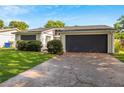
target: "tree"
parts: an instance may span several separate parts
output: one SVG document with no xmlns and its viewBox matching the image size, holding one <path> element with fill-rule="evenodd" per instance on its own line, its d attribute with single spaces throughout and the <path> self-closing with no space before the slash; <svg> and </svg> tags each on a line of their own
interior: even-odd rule
<svg viewBox="0 0 124 93">
<path fill-rule="evenodd" d="M 59 20 L 56 21 L 50 20 L 43 26 L 46 28 L 58 28 L 66 26 L 65 25 L 62 21 L 57 21 Z"/>
<path fill-rule="evenodd" d="M 0 20 L 0 29 L 4 27 L 4 21 L 2 20 Z"/>
<path fill-rule="evenodd" d="M 29 25 L 22 21 L 12 21 L 9 23 L 9 27 L 16 28 L 18 28 L 20 30 L 25 30 L 30 27 L 29 26 Z"/>
<path fill-rule="evenodd" d="M 117 22 L 114 24 L 114 28 L 118 31 L 116 32 L 121 32 L 121 26 L 119 22 Z"/>
<path fill-rule="evenodd" d="M 119 32 L 121 32 L 124 28 L 124 16 L 121 16 L 114 25 L 115 29 Z"/>
</svg>

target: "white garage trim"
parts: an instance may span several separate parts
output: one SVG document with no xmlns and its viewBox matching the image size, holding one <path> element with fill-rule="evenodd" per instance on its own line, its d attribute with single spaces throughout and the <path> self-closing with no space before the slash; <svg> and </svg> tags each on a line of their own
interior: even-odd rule
<svg viewBox="0 0 124 93">
<path fill-rule="evenodd" d="M 61 38 L 63 46 L 63 49 L 65 53 L 66 51 L 66 35 L 89 35 L 102 34 L 107 34 L 107 39 L 108 37 L 107 42 L 108 42 L 107 47 L 107 53 L 114 53 L 114 45 L 113 44 L 114 40 L 113 36 L 113 32 L 111 31 L 103 30 L 105 31 L 71 31 L 61 32 Z"/>
</svg>

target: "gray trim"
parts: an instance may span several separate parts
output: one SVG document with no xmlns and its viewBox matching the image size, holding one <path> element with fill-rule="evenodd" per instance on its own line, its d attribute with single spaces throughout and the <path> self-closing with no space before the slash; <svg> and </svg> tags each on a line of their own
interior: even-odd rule
<svg viewBox="0 0 124 93">
<path fill-rule="evenodd" d="M 25 31 L 27 32 L 15 32 L 11 34 L 15 34 L 26 35 L 31 34 L 35 34 L 42 33 L 38 31 L 34 32 L 36 31 L 32 32 L 29 32 Z"/>
</svg>

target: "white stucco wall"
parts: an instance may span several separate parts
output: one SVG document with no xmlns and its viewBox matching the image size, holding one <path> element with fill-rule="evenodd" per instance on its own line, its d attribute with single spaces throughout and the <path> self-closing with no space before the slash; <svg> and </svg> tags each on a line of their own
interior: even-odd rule
<svg viewBox="0 0 124 93">
<path fill-rule="evenodd" d="M 48 37 L 50 37 L 50 40 L 53 40 L 54 38 L 54 30 L 50 29 L 51 30 L 40 31 L 42 32 L 38 34 L 36 33 L 29 33 L 31 32 L 18 34 L 14 35 L 16 36 L 15 40 L 18 41 L 16 40 L 21 40 L 21 35 L 36 35 L 36 40 L 40 40 L 42 42 L 43 48 L 44 49 L 46 49 L 47 44 L 46 39 Z"/>
<path fill-rule="evenodd" d="M 61 34 L 61 38 L 63 46 L 63 49 L 65 53 L 66 51 L 66 35 L 82 35 L 95 34 L 107 34 L 108 46 L 108 51 L 106 52 L 110 53 L 114 53 L 114 43 L 113 45 L 114 41 L 114 37 L 113 36 L 114 32 L 108 31 L 72 31 L 68 32 L 62 32 Z"/>
<path fill-rule="evenodd" d="M 4 43 L 11 41 L 13 41 L 15 44 L 15 35 L 11 33 L 16 32 L 16 30 L 13 30 L 11 31 L 0 32 L 0 47 L 3 47 L 4 45 Z"/>
<path fill-rule="evenodd" d="M 40 38 L 43 45 L 43 49 L 45 49 L 47 45 L 47 41 L 46 40 L 47 37 L 50 37 L 50 40 L 53 40 L 54 38 L 54 30 L 48 30 L 41 32 L 41 37 Z"/>
</svg>

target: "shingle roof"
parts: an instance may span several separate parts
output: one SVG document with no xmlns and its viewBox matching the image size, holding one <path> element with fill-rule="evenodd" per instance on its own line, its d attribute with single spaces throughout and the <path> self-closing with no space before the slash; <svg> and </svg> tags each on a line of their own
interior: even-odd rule
<svg viewBox="0 0 124 93">
<path fill-rule="evenodd" d="M 43 31 L 51 29 L 60 30 L 116 30 L 114 28 L 106 25 L 90 25 L 86 26 L 66 26 L 62 28 L 39 28 L 27 30 L 30 31 Z"/>
<path fill-rule="evenodd" d="M 41 31 L 43 31 L 51 29 L 52 28 L 34 28 L 36 29 L 32 29 L 21 31 L 15 32 L 12 34 L 16 34 L 27 33 L 41 33 Z"/>
<path fill-rule="evenodd" d="M 67 31 L 70 30 L 68 31 L 72 30 L 70 31 L 79 30 L 116 30 L 114 28 L 106 25 L 91 25 L 89 26 L 68 26 L 61 28 L 56 28 L 56 30 L 65 31 Z"/>
<path fill-rule="evenodd" d="M 37 28 L 33 29 L 29 29 L 28 31 L 43 31 L 51 29 L 52 28 Z"/>
<path fill-rule="evenodd" d="M 106 25 L 90 25 L 88 26 L 66 26 L 62 28 L 42 28 L 30 29 L 25 31 L 19 32 L 14 32 L 17 33 L 32 33 L 30 32 L 35 33 L 39 33 L 39 32 L 48 30 L 52 29 L 60 31 L 84 31 L 91 30 L 89 31 L 94 30 L 110 30 L 108 31 L 112 30 L 116 30 L 114 28 Z"/>
</svg>

